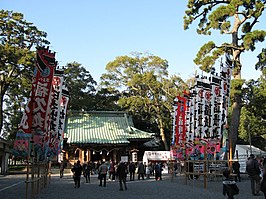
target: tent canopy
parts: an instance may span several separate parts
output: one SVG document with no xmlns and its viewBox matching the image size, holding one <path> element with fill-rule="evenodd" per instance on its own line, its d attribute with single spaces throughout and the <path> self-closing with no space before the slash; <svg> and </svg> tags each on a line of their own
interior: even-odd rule
<svg viewBox="0 0 266 199">
<path fill-rule="evenodd" d="M 264 151 L 254 146 L 246 145 L 236 145 L 235 156 L 234 154 L 235 159 L 233 160 L 238 160 L 240 165 L 240 171 L 241 173 L 245 173 L 246 171 L 246 162 L 251 153 L 255 155 L 255 157 L 261 157 L 266 156 L 266 151 Z"/>
<path fill-rule="evenodd" d="M 242 157 L 243 155 L 247 158 L 246 159 L 251 155 L 249 154 L 254 154 L 256 156 L 264 156 L 266 155 L 266 151 L 264 151 L 256 147 L 251 145 L 252 146 L 248 145 L 236 145 L 235 156 L 233 157 L 238 158 L 240 154 Z"/>
</svg>

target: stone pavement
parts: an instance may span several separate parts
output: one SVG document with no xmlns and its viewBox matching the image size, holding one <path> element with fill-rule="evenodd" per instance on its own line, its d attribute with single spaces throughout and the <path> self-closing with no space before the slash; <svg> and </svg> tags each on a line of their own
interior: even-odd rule
<svg viewBox="0 0 266 199">
<path fill-rule="evenodd" d="M 128 191 L 119 191 L 119 184 L 117 180 L 115 182 L 111 181 L 107 181 L 107 187 L 98 187 L 99 183 L 96 175 L 92 175 L 91 179 L 91 183 L 85 183 L 85 180 L 82 176 L 80 188 L 74 188 L 74 184 L 71 173 L 67 173 L 63 178 L 59 178 L 59 174 L 53 174 L 49 185 L 45 188 L 37 195 L 36 199 L 58 199 L 62 198 L 67 199 L 96 199 L 100 198 L 125 199 L 167 199 L 185 199 L 195 198 L 200 199 L 226 199 L 226 197 L 222 195 L 222 178 L 217 178 L 212 181 L 207 181 L 207 189 L 204 189 L 203 177 L 198 180 L 189 180 L 186 186 L 185 183 L 185 179 L 183 175 L 175 177 L 167 174 L 163 175 L 163 181 L 155 181 L 154 178 L 150 179 L 130 181 L 127 181 Z M 25 198 L 25 184 L 16 182 L 14 180 L 14 186 L 10 185 L 8 189 L 4 188 L 3 187 L 1 192 L 2 181 L 3 182 L 9 178 L 7 177 L 0 177 L 0 198 L 12 199 Z M 237 183 L 241 193 L 234 198 L 237 199 L 249 199 L 253 198 L 258 199 L 265 199 L 262 193 L 258 196 L 252 196 L 250 186 L 250 182 L 247 177 L 243 176 L 243 180 Z M 16 177 L 12 177 L 11 181 Z M 22 181 L 21 176 L 19 179 Z"/>
<path fill-rule="evenodd" d="M 180 176 L 174 177 L 165 173 L 162 181 L 155 181 L 154 178 L 150 179 L 130 181 L 127 181 L 128 191 L 119 191 L 119 185 L 118 181 L 108 181 L 106 187 L 98 187 L 99 183 L 97 177 L 93 175 L 90 183 L 85 183 L 84 178 L 81 179 L 81 188 L 74 188 L 74 183 L 71 175 L 66 175 L 61 179 L 57 176 L 53 177 L 50 185 L 39 194 L 37 198 L 42 199 L 68 198 L 82 199 L 85 198 L 96 199 L 100 198 L 129 199 L 167 199 L 182 199 L 186 198 L 188 199 L 192 198 L 203 199 L 225 199 L 226 197 L 222 195 L 222 179 L 218 178 L 207 182 L 207 189 L 204 189 L 203 179 L 195 180 L 190 180 L 186 186 L 184 176 Z M 239 199 L 249 199 L 254 198 L 259 199 L 263 199 L 264 197 L 262 193 L 258 196 L 252 196 L 250 188 L 250 182 L 246 176 L 242 181 L 238 183 L 240 194 L 234 198 Z"/>
</svg>

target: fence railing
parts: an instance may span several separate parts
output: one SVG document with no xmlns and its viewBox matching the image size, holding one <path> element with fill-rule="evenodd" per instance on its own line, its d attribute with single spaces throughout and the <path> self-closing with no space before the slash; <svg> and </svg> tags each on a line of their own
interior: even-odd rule
<svg viewBox="0 0 266 199">
<path fill-rule="evenodd" d="M 28 165 L 27 168 L 27 174 L 25 182 L 26 186 L 26 199 L 31 198 L 35 198 L 35 196 L 39 193 L 41 189 L 45 188 L 50 182 L 51 176 L 51 164 L 46 162 L 41 162 L 37 163 L 33 163 Z"/>
<path fill-rule="evenodd" d="M 220 177 L 223 175 L 223 171 L 227 169 L 228 169 L 228 161 L 226 160 L 186 160 L 185 163 L 185 167 L 186 185 L 187 183 L 187 179 L 190 177 L 194 177 L 192 178 L 203 176 L 204 178 L 204 188 L 208 187 L 207 186 L 207 179 L 210 178 Z"/>
</svg>

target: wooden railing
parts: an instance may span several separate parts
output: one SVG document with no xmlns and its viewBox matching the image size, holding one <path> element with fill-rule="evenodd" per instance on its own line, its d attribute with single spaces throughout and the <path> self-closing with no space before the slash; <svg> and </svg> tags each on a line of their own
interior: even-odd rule
<svg viewBox="0 0 266 199">
<path fill-rule="evenodd" d="M 39 193 L 41 189 L 45 188 L 50 182 L 51 176 L 51 164 L 46 162 L 41 162 L 37 163 L 33 163 L 28 165 L 27 170 L 27 174 L 25 182 L 26 186 L 26 199 L 31 198 L 35 198 L 35 196 Z M 31 190 L 31 194 L 29 194 L 29 189 Z"/>
<path fill-rule="evenodd" d="M 207 188 L 207 179 L 213 178 L 216 177 L 222 177 L 223 173 L 224 170 L 229 169 L 228 166 L 228 161 L 226 160 L 186 160 L 185 163 L 185 173 L 186 179 L 185 183 L 187 184 L 187 178 L 188 180 L 189 176 L 198 177 L 203 176 L 204 178 L 204 188 Z"/>
</svg>

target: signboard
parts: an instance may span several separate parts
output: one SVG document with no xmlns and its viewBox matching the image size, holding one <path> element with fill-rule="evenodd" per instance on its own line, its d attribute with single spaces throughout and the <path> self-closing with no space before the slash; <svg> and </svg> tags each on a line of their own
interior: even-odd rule
<svg viewBox="0 0 266 199">
<path fill-rule="evenodd" d="M 121 161 L 126 162 L 128 162 L 128 156 L 121 156 Z"/>
<path fill-rule="evenodd" d="M 169 161 L 170 159 L 170 151 L 145 151 L 143 158 L 143 162 L 145 163 L 153 161 Z"/>
</svg>

